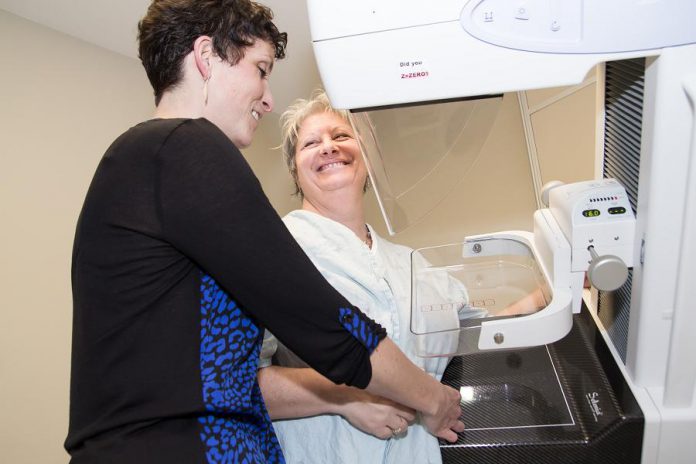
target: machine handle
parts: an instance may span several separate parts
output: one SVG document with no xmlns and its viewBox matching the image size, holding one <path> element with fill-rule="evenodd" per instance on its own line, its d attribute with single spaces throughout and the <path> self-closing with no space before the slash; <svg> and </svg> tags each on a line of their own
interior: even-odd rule
<svg viewBox="0 0 696 464">
<path fill-rule="evenodd" d="M 593 286 L 599 290 L 606 291 L 612 291 L 617 289 L 625 283 L 628 277 L 628 268 L 622 259 L 614 255 L 607 255 L 599 256 L 592 245 L 587 247 L 592 259 L 588 268 L 588 277 Z"/>
</svg>

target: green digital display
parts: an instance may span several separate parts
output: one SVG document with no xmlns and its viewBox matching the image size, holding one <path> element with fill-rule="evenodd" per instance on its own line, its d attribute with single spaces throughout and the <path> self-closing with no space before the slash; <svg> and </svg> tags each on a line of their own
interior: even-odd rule
<svg viewBox="0 0 696 464">
<path fill-rule="evenodd" d="M 596 217 L 601 215 L 600 211 L 596 209 L 589 209 L 583 211 L 582 214 L 585 217 Z"/>
<path fill-rule="evenodd" d="M 608 209 L 608 213 L 613 215 L 618 214 L 622 214 L 626 213 L 626 208 L 622 207 L 613 207 Z"/>
</svg>

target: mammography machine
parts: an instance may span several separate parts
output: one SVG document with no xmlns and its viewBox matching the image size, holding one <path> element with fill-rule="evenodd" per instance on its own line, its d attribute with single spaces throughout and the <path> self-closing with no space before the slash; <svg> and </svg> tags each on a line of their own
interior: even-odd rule
<svg viewBox="0 0 696 464">
<path fill-rule="evenodd" d="M 486 126 L 494 117 L 502 93 L 579 84 L 593 68 L 603 93 L 604 109 L 598 116 L 598 145 L 604 175 L 584 183 L 544 187 L 545 206 L 534 214 L 534 231 L 510 231 L 465 238 L 464 243 L 420 249 L 413 254 L 412 327 L 422 356 L 454 356 L 442 381 L 460 389 L 466 430 L 455 444 L 441 443 L 444 462 L 688 463 L 696 456 L 696 265 L 696 29 L 691 24 L 696 15 L 696 2 L 685 0 L 441 0 L 432 3 L 413 0 L 307 0 L 315 56 L 325 89 L 335 107 L 349 109 L 387 225 L 395 233 L 425 214 L 433 201 L 443 198 L 461 175 L 460 167 L 481 146 Z M 420 138 L 416 125 L 442 125 L 443 139 L 463 141 L 460 146 L 433 141 L 433 151 L 445 154 L 416 181 L 393 171 L 393 155 Z M 470 293 L 467 302 L 432 298 L 423 283 L 439 273 L 464 283 Z M 541 301 L 539 312 L 505 314 L 505 309 L 531 295 Z M 585 272 L 593 284 L 591 311 L 581 300 Z M 422 162 L 421 158 L 404 155 L 401 164 Z M 457 317 L 478 312 L 487 317 Z"/>
</svg>

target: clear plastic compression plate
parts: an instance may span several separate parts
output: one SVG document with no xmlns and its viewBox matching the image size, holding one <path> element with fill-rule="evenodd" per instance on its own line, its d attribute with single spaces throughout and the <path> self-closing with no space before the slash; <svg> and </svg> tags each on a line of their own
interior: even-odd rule
<svg viewBox="0 0 696 464">
<path fill-rule="evenodd" d="M 483 322 L 522 317 L 543 310 L 551 300 L 553 292 L 535 258 L 529 243 L 525 239 L 501 238 L 493 236 L 468 240 L 463 243 L 417 249 L 412 254 L 412 280 L 411 331 L 415 336 L 417 354 L 422 357 L 447 356 L 472 353 L 480 350 L 479 341 Z"/>
<path fill-rule="evenodd" d="M 485 98 L 478 99 L 394 107 L 351 113 L 350 118 L 367 165 L 371 181 L 388 229 L 392 235 L 405 229 L 419 221 L 437 206 L 458 183 L 462 181 L 477 159 L 496 119 L 502 98 Z"/>
</svg>

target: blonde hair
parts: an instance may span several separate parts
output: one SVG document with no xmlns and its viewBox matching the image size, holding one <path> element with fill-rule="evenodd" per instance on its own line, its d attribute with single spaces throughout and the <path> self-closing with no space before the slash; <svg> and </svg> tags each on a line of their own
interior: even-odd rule
<svg viewBox="0 0 696 464">
<path fill-rule="evenodd" d="M 348 111 L 335 109 L 332 107 L 326 94 L 321 88 L 313 91 L 309 99 L 297 99 L 284 111 L 280 117 L 281 135 L 281 143 L 280 147 L 285 161 L 289 171 L 293 178 L 295 185 L 295 195 L 303 196 L 302 192 L 299 186 L 296 162 L 295 158 L 296 154 L 298 134 L 301 126 L 306 118 L 315 114 L 323 112 L 331 113 L 339 116 L 349 123 Z"/>
</svg>

